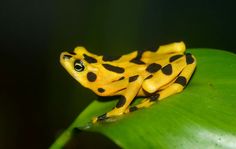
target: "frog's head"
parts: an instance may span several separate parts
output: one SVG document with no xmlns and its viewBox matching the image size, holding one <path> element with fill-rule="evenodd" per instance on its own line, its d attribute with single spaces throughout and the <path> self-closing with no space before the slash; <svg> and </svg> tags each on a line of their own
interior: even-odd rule
<svg viewBox="0 0 236 149">
<path fill-rule="evenodd" d="M 88 87 L 89 83 L 94 82 L 96 81 L 97 77 L 98 68 L 95 66 L 97 62 L 97 56 L 93 54 L 88 52 L 84 47 L 76 47 L 74 51 L 75 52 L 62 52 L 60 56 L 60 62 L 64 68 L 68 71 L 70 75 L 74 77 L 77 81 L 81 83 L 83 86 Z"/>
</svg>

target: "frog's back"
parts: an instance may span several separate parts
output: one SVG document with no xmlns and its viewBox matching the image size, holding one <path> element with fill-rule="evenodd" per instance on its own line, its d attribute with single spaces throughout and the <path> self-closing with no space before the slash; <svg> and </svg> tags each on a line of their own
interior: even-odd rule
<svg viewBox="0 0 236 149">
<path fill-rule="evenodd" d="M 161 65 L 167 64 L 170 60 L 176 57 L 178 57 L 184 54 L 185 50 L 185 44 L 182 42 L 177 42 L 175 43 L 170 44 L 162 46 L 161 46 L 155 50 L 141 50 L 135 51 L 131 53 L 127 54 L 117 58 L 118 59 L 113 59 L 105 60 L 108 59 L 103 56 L 103 61 L 106 62 L 122 67 L 137 67 L 138 64 L 140 68 L 143 65 L 148 65 L 153 63 L 157 63 L 157 62 Z"/>
</svg>

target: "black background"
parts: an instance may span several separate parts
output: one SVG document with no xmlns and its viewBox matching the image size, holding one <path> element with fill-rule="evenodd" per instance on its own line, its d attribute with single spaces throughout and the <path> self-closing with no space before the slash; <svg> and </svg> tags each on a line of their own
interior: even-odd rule
<svg viewBox="0 0 236 149">
<path fill-rule="evenodd" d="M 12 0 L 2 1 L 0 7 L 0 38 L 1 44 L 0 49 L 0 100 L 0 148 L 46 148 L 52 143 L 56 136 L 72 122 L 75 118 L 96 96 L 76 83 L 63 69 L 59 63 L 59 55 L 62 50 L 71 50 L 78 45 L 83 45 L 92 52 L 97 54 L 118 55 L 127 53 L 135 50 L 148 48 L 176 41 L 185 41 L 188 48 L 213 48 L 227 50 L 235 53 L 236 17 L 235 2 L 227 0 L 169 1 L 167 0 L 124 0 L 119 1 L 111 0 L 100 1 L 90 0 L 73 0 L 69 1 L 57 0 L 26 0 L 22 1 Z M 89 143 L 89 138 L 93 135 L 87 135 Z"/>
</svg>

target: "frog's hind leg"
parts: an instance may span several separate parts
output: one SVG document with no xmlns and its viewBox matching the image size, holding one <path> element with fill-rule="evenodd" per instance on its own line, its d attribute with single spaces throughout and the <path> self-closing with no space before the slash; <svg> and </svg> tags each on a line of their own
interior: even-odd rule
<svg viewBox="0 0 236 149">
<path fill-rule="evenodd" d="M 196 62 L 195 57 L 193 62 L 188 64 L 181 72 L 178 76 L 176 80 L 172 84 L 160 91 L 159 91 L 153 95 L 147 98 L 143 99 L 140 104 L 136 105 L 137 106 L 129 107 L 125 112 L 125 113 L 129 113 L 130 112 L 138 110 L 136 109 L 145 108 L 150 106 L 154 103 L 159 100 L 161 100 L 167 97 L 177 93 L 181 92 L 187 84 L 191 77 L 193 72 L 194 72 L 196 66 Z M 187 55 L 188 57 L 192 55 Z"/>
</svg>

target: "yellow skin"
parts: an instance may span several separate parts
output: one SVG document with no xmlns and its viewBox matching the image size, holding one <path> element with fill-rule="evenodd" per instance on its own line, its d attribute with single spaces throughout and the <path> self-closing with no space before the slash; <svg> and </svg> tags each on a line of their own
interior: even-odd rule
<svg viewBox="0 0 236 149">
<path fill-rule="evenodd" d="M 160 46 L 156 51 L 136 51 L 115 59 L 96 55 L 89 52 L 83 47 L 76 47 L 73 53 L 61 52 L 60 61 L 63 67 L 81 84 L 85 87 L 90 89 L 98 95 L 101 96 L 119 96 L 121 97 L 116 106 L 110 111 L 93 119 L 93 123 L 104 120 L 108 118 L 118 116 L 141 108 L 148 107 L 158 100 L 161 100 L 169 96 L 182 91 L 187 84 L 196 66 L 196 60 L 192 54 L 185 54 L 185 44 L 182 42 L 178 42 Z M 147 97 L 137 105 L 132 107 L 130 105 L 133 99 L 138 96 Z"/>
</svg>

